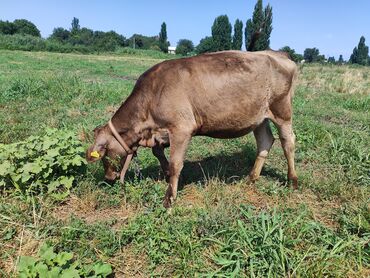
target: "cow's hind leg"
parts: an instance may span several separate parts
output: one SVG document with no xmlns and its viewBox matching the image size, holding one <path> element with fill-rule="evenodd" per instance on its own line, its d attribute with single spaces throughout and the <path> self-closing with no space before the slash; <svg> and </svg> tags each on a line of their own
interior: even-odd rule
<svg viewBox="0 0 370 278">
<path fill-rule="evenodd" d="M 191 133 L 179 132 L 171 132 L 169 138 L 170 136 L 170 152 L 169 173 L 170 177 L 169 178 L 169 183 L 163 204 L 166 208 L 170 207 L 176 198 L 177 192 L 178 182 L 181 171 L 183 167 L 183 163 L 186 150 L 191 138 Z"/>
<path fill-rule="evenodd" d="M 298 188 L 298 180 L 297 175 L 295 169 L 294 159 L 295 145 L 295 136 L 292 128 L 292 124 L 291 120 L 287 120 L 289 121 L 279 121 L 275 123 L 278 129 L 279 133 L 279 135 L 283 150 L 288 163 L 288 175 L 287 173 L 288 178 L 293 184 L 293 188 L 296 189 Z"/>
<path fill-rule="evenodd" d="M 164 151 L 164 147 L 161 145 L 157 145 L 152 148 L 152 152 L 155 157 L 159 160 L 161 167 L 165 177 L 166 181 L 169 182 L 169 163 L 165 155 Z"/>
<path fill-rule="evenodd" d="M 253 182 L 259 178 L 260 174 L 263 166 L 270 149 L 273 144 L 274 140 L 269 124 L 269 120 L 265 119 L 254 131 L 254 135 L 256 140 L 257 146 L 257 156 L 253 167 L 250 173 L 249 178 L 250 181 Z"/>
</svg>

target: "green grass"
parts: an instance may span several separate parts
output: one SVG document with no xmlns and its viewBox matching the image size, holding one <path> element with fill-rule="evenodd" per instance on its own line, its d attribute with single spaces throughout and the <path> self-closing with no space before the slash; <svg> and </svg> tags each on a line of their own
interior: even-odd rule
<svg viewBox="0 0 370 278">
<path fill-rule="evenodd" d="M 102 164 L 88 165 L 86 174 L 76 177 L 77 183 L 67 200 L 57 202 L 45 197 L 14 194 L 0 196 L 0 276 L 16 276 L 15 267 L 21 255 L 35 256 L 45 241 L 58 252 L 73 252 L 82 263 L 89 264 L 98 261 L 110 263 L 116 276 L 141 277 L 153 276 L 264 277 L 368 277 L 370 273 L 370 218 L 369 203 L 370 165 L 369 68 L 341 66 L 304 65 L 300 70 L 300 76 L 294 99 L 294 127 L 297 138 L 296 162 L 300 183 L 299 191 L 292 191 L 286 184 L 286 162 L 278 140 L 274 144 L 260 179 L 253 185 L 247 185 L 247 176 L 255 158 L 255 143 L 252 135 L 232 140 L 219 140 L 203 137 L 194 138 L 188 151 L 182 177 L 182 188 L 170 214 L 161 206 L 166 184 L 160 177 L 159 165 L 149 149 L 140 149 L 136 165 L 131 166 L 125 186 L 104 184 Z M 71 130 L 77 134 L 85 147 L 92 141 L 92 128 L 107 121 L 131 91 L 137 77 L 151 66 L 169 57 L 143 51 L 113 53 L 109 55 L 89 55 L 10 51 L 0 50 L 0 143 L 11 143 L 23 140 L 32 135 L 43 135 L 47 127 Z"/>
</svg>

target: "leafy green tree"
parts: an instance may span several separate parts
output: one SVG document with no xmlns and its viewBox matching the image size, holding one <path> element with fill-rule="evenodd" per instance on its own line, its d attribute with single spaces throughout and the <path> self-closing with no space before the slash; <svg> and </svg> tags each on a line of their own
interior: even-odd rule
<svg viewBox="0 0 370 278">
<path fill-rule="evenodd" d="M 342 55 L 340 55 L 338 60 L 338 64 L 344 64 L 344 60 Z"/>
<path fill-rule="evenodd" d="M 68 41 L 70 36 L 70 32 L 67 30 L 61 27 L 57 27 L 59 28 L 54 28 L 54 29 L 52 33 L 49 38 L 49 39 L 64 43 Z"/>
<path fill-rule="evenodd" d="M 187 39 L 181 39 L 177 44 L 176 50 L 176 54 L 179 54 L 184 56 L 188 54 L 190 52 L 194 51 L 194 45 L 192 41 Z"/>
<path fill-rule="evenodd" d="M 4 21 L 0 21 L 0 33 L 5 34 L 11 35 L 16 34 L 30 35 L 33 36 L 41 37 L 40 32 L 36 26 L 36 25 L 29 21 L 24 19 L 17 19 L 13 21 L 15 22 Z"/>
<path fill-rule="evenodd" d="M 231 40 L 232 26 L 228 19 L 227 15 L 222 15 L 217 17 L 214 21 L 212 28 L 212 35 L 213 41 L 215 48 L 216 51 L 228 50 L 231 49 Z"/>
<path fill-rule="evenodd" d="M 128 39 L 126 44 L 131 47 L 133 48 L 146 49 L 150 49 L 159 48 L 159 41 L 158 36 L 150 36 L 152 37 L 142 35 L 140 34 L 134 34 Z"/>
<path fill-rule="evenodd" d="M 357 63 L 358 59 L 358 50 L 356 46 L 353 50 L 353 52 L 350 57 L 349 62 L 353 64 L 356 63 Z"/>
<path fill-rule="evenodd" d="M 270 47 L 270 38 L 272 30 L 272 8 L 269 4 L 265 7 L 264 14 L 264 21 L 262 29 L 262 33 L 260 39 L 259 38 L 261 46 L 260 47 L 261 50 L 269 49 Z"/>
<path fill-rule="evenodd" d="M 167 36 L 166 24 L 164 21 L 161 26 L 161 30 L 159 34 L 159 46 L 161 50 L 165 53 L 169 52 L 168 51 L 169 41 L 168 43 Z"/>
<path fill-rule="evenodd" d="M 232 43 L 232 49 L 237 50 L 241 50 L 241 49 L 243 42 L 243 24 L 241 20 L 237 19 L 235 22 L 234 27 L 234 31 Z"/>
<path fill-rule="evenodd" d="M 93 36 L 93 45 L 94 49 L 98 50 L 109 51 L 114 51 L 117 47 L 121 46 L 122 47 L 127 45 L 126 40 L 124 36 L 120 35 L 113 31 L 106 32 L 98 31 L 94 31 Z"/>
<path fill-rule="evenodd" d="M 93 45 L 94 38 L 94 34 L 93 30 L 86 28 L 82 28 L 74 31 L 71 31 L 71 36 L 69 40 L 70 43 L 74 45 L 84 45 L 89 46 Z"/>
<path fill-rule="evenodd" d="M 366 45 L 364 36 L 361 36 L 358 46 L 354 48 L 352 55 L 350 57 L 350 62 L 353 64 L 367 65 L 370 62 L 368 57 L 369 51 L 368 45 L 367 47 Z"/>
<path fill-rule="evenodd" d="M 336 62 L 335 57 L 334 56 L 330 56 L 328 59 L 328 63 L 335 64 Z"/>
<path fill-rule="evenodd" d="M 216 51 L 216 49 L 213 38 L 208 36 L 200 40 L 200 42 L 196 48 L 196 53 L 200 54 L 208 52 L 212 52 Z"/>
<path fill-rule="evenodd" d="M 76 32 L 80 30 L 79 19 L 75 17 L 72 19 L 71 26 L 71 32 Z"/>
<path fill-rule="evenodd" d="M 247 22 L 245 32 L 245 36 L 246 44 L 245 46 L 247 50 L 249 45 L 250 46 L 253 34 L 262 32 L 262 29 L 264 21 L 263 3 L 262 0 L 257 0 L 257 1 L 255 5 L 252 17 L 252 19 L 248 19 Z M 255 51 L 259 50 L 258 39 L 255 44 L 254 49 L 251 51 Z"/>
<path fill-rule="evenodd" d="M 317 62 L 321 62 L 325 60 L 325 57 L 322 55 L 320 55 L 319 50 L 316 48 L 306 48 L 304 51 L 304 60 L 309 63 Z"/>
<path fill-rule="evenodd" d="M 288 46 L 285 46 L 282 48 L 278 50 L 281 51 L 288 53 L 290 57 L 293 61 L 297 63 L 303 60 L 303 55 L 296 53 L 294 49 L 293 49 Z"/>
<path fill-rule="evenodd" d="M 250 49 L 252 51 L 257 51 L 269 49 L 270 45 L 270 37 L 272 30 L 272 18 L 273 20 L 272 12 L 272 8 L 269 4 L 263 10 L 263 4 L 262 0 L 257 0 L 254 10 L 252 18 L 247 20 L 245 31 L 245 41 L 246 49 L 250 48 Z M 251 46 L 252 38 L 254 34 L 259 34 L 252 48 L 249 47 Z"/>
<path fill-rule="evenodd" d="M 0 32 L 1 34 L 12 35 L 16 33 L 16 28 L 14 24 L 14 23 L 7 21 L 0 21 Z"/>
<path fill-rule="evenodd" d="M 23 34 L 27 34 L 32 36 L 41 37 L 40 31 L 38 29 L 35 24 L 25 19 L 15 19 L 13 23 L 15 27 L 16 31 L 16 33 Z"/>
</svg>

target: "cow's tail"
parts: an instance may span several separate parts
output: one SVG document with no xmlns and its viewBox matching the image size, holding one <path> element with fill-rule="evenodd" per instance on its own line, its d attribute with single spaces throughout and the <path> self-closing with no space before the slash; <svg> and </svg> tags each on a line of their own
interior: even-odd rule
<svg viewBox="0 0 370 278">
<path fill-rule="evenodd" d="M 260 30 L 253 33 L 249 46 L 247 47 L 247 51 L 252 51 L 254 48 L 255 44 L 261 33 L 261 28 Z"/>
</svg>

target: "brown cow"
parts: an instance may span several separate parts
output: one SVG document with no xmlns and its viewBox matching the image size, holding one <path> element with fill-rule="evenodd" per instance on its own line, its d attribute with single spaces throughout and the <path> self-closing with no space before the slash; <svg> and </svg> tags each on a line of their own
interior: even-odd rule
<svg viewBox="0 0 370 278">
<path fill-rule="evenodd" d="M 168 177 L 169 184 L 164 201 L 164 206 L 169 207 L 176 197 L 179 176 L 182 168 L 186 150 L 192 136 L 203 135 L 218 138 L 235 138 L 253 131 L 257 144 L 257 157 L 249 177 L 252 182 L 259 177 L 263 164 L 274 141 L 269 125 L 269 119 L 276 125 L 284 152 L 288 163 L 288 179 L 292 181 L 294 188 L 297 188 L 297 177 L 294 165 L 294 150 L 295 138 L 292 128 L 292 105 L 293 87 L 297 74 L 297 67 L 284 53 L 269 51 L 251 52 L 226 51 L 185 58 L 165 61 L 154 66 L 141 75 L 131 93 L 111 119 L 112 127 L 120 134 L 114 135 L 108 124 L 95 129 L 95 143 L 87 150 L 87 160 L 93 162 L 102 157 L 107 179 L 114 180 L 119 176 L 106 157 L 121 156 L 123 165 L 128 153 L 132 153 L 140 146 L 151 147 L 154 155 L 158 158 L 164 171 Z M 170 145 L 170 159 L 169 164 L 162 149 Z"/>
</svg>

